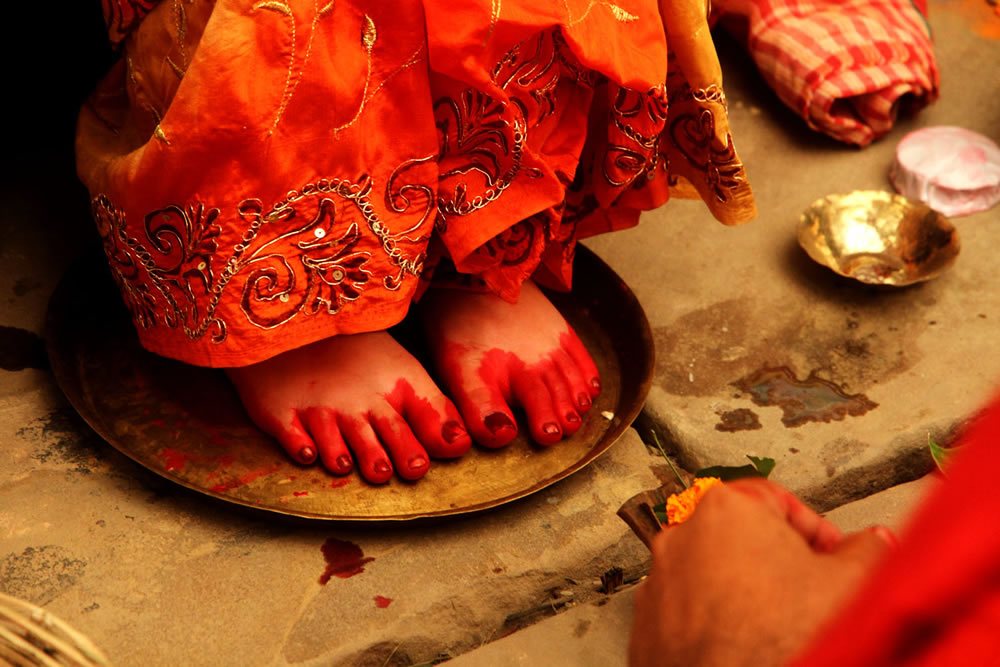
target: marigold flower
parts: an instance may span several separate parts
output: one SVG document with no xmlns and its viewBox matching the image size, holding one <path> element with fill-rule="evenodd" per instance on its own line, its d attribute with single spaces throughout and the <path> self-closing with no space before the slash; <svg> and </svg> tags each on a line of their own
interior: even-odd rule
<svg viewBox="0 0 1000 667">
<path fill-rule="evenodd" d="M 690 487 L 679 493 L 671 495 L 666 501 L 666 513 L 668 525 L 674 525 L 686 521 L 694 511 L 698 503 L 707 490 L 722 483 L 721 479 L 713 477 L 696 478 Z"/>
</svg>

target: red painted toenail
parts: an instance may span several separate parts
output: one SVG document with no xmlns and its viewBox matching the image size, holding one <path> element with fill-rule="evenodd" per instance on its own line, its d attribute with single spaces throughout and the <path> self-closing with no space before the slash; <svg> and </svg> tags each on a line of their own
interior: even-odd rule
<svg viewBox="0 0 1000 667">
<path fill-rule="evenodd" d="M 584 393 L 580 393 L 577 398 L 578 404 L 582 410 L 588 410 L 592 404 L 590 397 Z"/>
<path fill-rule="evenodd" d="M 542 430 L 545 434 L 550 435 L 557 435 L 561 433 L 559 426 L 556 423 L 550 422 L 543 425 Z"/>
<path fill-rule="evenodd" d="M 591 380 L 591 385 L 595 390 L 599 392 L 601 389 L 601 383 L 599 378 L 596 377 Z"/>
<path fill-rule="evenodd" d="M 425 458 L 421 457 L 416 457 L 409 462 L 409 467 L 414 470 L 418 470 L 426 467 L 428 462 Z"/>
<path fill-rule="evenodd" d="M 336 460 L 336 464 L 339 469 L 343 471 L 349 470 L 352 466 L 352 462 L 350 458 L 346 455 L 340 455 Z"/>
<path fill-rule="evenodd" d="M 494 434 L 496 434 L 502 430 L 516 429 L 516 426 L 506 414 L 500 412 L 496 412 L 485 417 L 484 422 L 485 426 Z"/>
<path fill-rule="evenodd" d="M 301 449 L 299 453 L 302 460 L 310 462 L 314 459 L 315 455 L 315 451 L 310 447 L 306 446 Z"/>
<path fill-rule="evenodd" d="M 574 412 L 568 412 L 565 416 L 566 422 L 573 424 L 579 423 L 580 417 Z"/>
<path fill-rule="evenodd" d="M 463 426 L 458 421 L 450 420 L 443 424 L 442 429 L 442 435 L 446 442 L 450 444 L 467 433 Z"/>
<path fill-rule="evenodd" d="M 375 462 L 374 466 L 374 470 L 376 473 L 383 474 L 391 471 L 392 469 L 388 462 L 381 460 Z"/>
</svg>

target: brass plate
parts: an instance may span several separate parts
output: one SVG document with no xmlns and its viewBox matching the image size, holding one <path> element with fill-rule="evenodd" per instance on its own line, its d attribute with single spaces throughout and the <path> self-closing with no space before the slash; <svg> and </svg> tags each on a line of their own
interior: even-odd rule
<svg viewBox="0 0 1000 667">
<path fill-rule="evenodd" d="M 190 366 L 143 351 L 100 252 L 87 254 L 63 278 L 50 303 L 46 327 L 48 351 L 55 378 L 73 406 L 99 435 L 137 463 L 173 482 L 224 501 L 293 516 L 326 520 L 395 521 L 468 513 L 491 508 L 534 493 L 580 470 L 609 448 L 637 416 L 651 384 L 654 359 L 651 334 L 643 310 L 625 283 L 593 253 L 578 245 L 574 273 L 576 286 L 572 294 L 546 293 L 587 345 L 601 372 L 602 392 L 576 434 L 549 448 L 536 447 L 521 436 L 504 449 L 492 450 L 476 447 L 459 461 L 435 462 L 423 480 L 412 483 L 395 478 L 385 485 L 368 485 L 356 473 L 337 478 L 319 466 L 303 467 L 291 461 L 271 438 L 257 429 L 247 418 L 235 392 L 221 371 Z M 605 411 L 614 415 L 610 421 L 602 416 Z"/>
<path fill-rule="evenodd" d="M 903 286 L 933 278 L 952 266 L 960 251 L 960 240 L 956 229 L 946 217 L 921 202 L 888 192 L 871 190 L 829 195 L 814 202 L 801 216 L 798 228 L 798 241 L 811 258 L 841 275 L 869 284 Z"/>
</svg>

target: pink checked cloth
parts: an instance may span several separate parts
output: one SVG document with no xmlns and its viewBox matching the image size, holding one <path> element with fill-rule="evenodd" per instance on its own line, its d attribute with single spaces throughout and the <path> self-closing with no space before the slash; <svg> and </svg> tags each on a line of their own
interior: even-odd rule
<svg viewBox="0 0 1000 667">
<path fill-rule="evenodd" d="M 746 45 L 765 79 L 784 103 L 805 119 L 810 127 L 843 142 L 864 146 L 891 130 L 901 103 L 916 110 L 938 99 L 939 77 L 928 23 L 911 0 L 717 0 L 713 3 L 723 24 L 731 25 L 733 18 L 743 18 L 746 28 Z"/>
</svg>

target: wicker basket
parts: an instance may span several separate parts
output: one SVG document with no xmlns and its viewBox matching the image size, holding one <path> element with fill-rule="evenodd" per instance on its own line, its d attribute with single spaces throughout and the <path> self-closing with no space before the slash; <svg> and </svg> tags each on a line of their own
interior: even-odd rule
<svg viewBox="0 0 1000 667">
<path fill-rule="evenodd" d="M 0 665 L 60 667 L 86 667 L 107 666 L 111 664 L 105 654 L 83 635 L 45 610 L 12 597 L 0 593 Z"/>
</svg>

